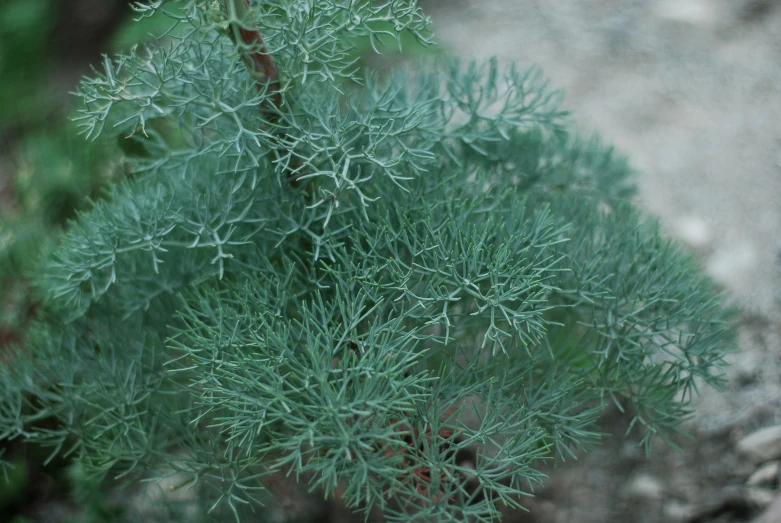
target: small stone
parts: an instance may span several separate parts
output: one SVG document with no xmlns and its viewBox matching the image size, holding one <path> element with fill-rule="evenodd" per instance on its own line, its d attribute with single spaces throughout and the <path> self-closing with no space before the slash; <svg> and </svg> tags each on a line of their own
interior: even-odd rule
<svg viewBox="0 0 781 523">
<path fill-rule="evenodd" d="M 728 287 L 734 288 L 738 288 L 746 282 L 755 272 L 757 256 L 754 248 L 747 244 L 736 244 L 728 248 L 714 253 L 706 262 L 706 272 L 715 280 L 719 283 Z"/>
<path fill-rule="evenodd" d="M 763 509 L 772 503 L 776 495 L 773 489 L 758 487 L 751 487 L 746 489 L 745 497 L 748 502 L 756 508 Z"/>
<path fill-rule="evenodd" d="M 158 482 L 146 483 L 139 493 L 135 496 L 132 502 L 135 509 L 145 515 L 151 515 L 159 512 L 161 506 L 171 503 L 175 503 L 181 506 L 187 518 L 195 517 L 198 511 L 198 495 L 199 485 L 187 474 L 183 472 L 178 472 L 172 475 L 168 475 Z M 164 471 L 169 473 L 170 468 L 165 466 Z"/>
<path fill-rule="evenodd" d="M 719 14 L 716 9 L 712 0 L 660 0 L 656 5 L 654 11 L 657 17 L 661 19 L 673 22 L 692 25 L 700 27 L 713 25 L 717 21 Z"/>
<path fill-rule="evenodd" d="M 773 460 L 781 457 L 781 425 L 778 425 L 758 430 L 741 439 L 737 445 L 738 452 L 757 463 Z"/>
<path fill-rule="evenodd" d="M 631 498 L 651 500 L 659 499 L 663 496 L 664 488 L 661 482 L 652 476 L 647 474 L 640 474 L 635 476 L 626 488 L 625 494 Z"/>
<path fill-rule="evenodd" d="M 665 503 L 663 507 L 663 513 L 665 517 L 665 521 L 674 522 L 690 521 L 696 513 L 693 506 L 674 499 Z"/>
<path fill-rule="evenodd" d="M 770 486 L 777 482 L 780 468 L 781 470 L 781 461 L 775 460 L 761 465 L 757 470 L 753 472 L 746 482 L 746 486 Z"/>
<path fill-rule="evenodd" d="M 682 217 L 673 225 L 673 234 L 680 240 L 692 249 L 701 249 L 707 246 L 712 240 L 712 234 L 711 229 L 707 222 L 698 216 L 691 215 Z"/>
</svg>

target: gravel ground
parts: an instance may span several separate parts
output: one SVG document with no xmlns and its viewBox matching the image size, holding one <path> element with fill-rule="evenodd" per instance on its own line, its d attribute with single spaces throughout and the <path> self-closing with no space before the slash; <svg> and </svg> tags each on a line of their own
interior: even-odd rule
<svg viewBox="0 0 781 523">
<path fill-rule="evenodd" d="M 740 353 L 733 356 L 727 395 L 705 390 L 696 417 L 689 427 L 695 438 L 678 442 L 684 450 L 675 454 L 661 446 L 649 461 L 635 451 L 631 439 L 613 435 L 602 450 L 556 472 L 523 521 L 569 521 L 586 522 L 751 521 L 768 506 L 764 521 L 781 521 L 781 511 L 770 515 L 778 484 L 777 474 L 760 488 L 746 487 L 747 476 L 775 454 L 752 460 L 735 450 L 739 440 L 758 428 L 781 423 L 781 266 L 779 258 L 781 243 L 781 0 L 428 0 L 426 6 L 442 44 L 467 58 L 497 56 L 500 61 L 541 65 L 552 82 L 565 90 L 565 104 L 582 130 L 599 133 L 628 155 L 638 172 L 639 204 L 659 219 L 667 231 L 687 244 L 708 272 L 745 311 L 741 324 Z M 613 427 L 614 417 L 606 419 L 606 427 Z"/>
</svg>

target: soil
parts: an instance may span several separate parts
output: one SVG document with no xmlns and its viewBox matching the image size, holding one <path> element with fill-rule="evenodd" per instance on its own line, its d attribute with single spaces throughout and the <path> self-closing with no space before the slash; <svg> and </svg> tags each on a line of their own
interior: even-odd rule
<svg viewBox="0 0 781 523">
<path fill-rule="evenodd" d="M 681 450 L 676 453 L 660 443 L 648 459 L 622 431 L 626 421 L 614 413 L 604 418 L 603 429 L 613 434 L 599 451 L 549 473 L 550 481 L 529 506 L 530 514 L 512 519 L 545 522 L 750 522 L 778 494 L 771 488 L 749 495 L 742 485 L 755 467 L 735 452 L 735 441 L 756 428 L 781 423 L 781 133 L 781 0 L 430 0 L 424 4 L 442 44 L 465 58 L 497 57 L 501 63 L 540 64 L 553 84 L 564 89 L 566 106 L 583 132 L 597 132 L 628 155 L 638 174 L 639 205 L 660 220 L 666 231 L 683 242 L 744 313 L 740 323 L 739 351 L 730 356 L 729 383 L 726 393 L 703 389 L 695 417 L 686 427 L 693 437 L 675 439 Z"/>
</svg>

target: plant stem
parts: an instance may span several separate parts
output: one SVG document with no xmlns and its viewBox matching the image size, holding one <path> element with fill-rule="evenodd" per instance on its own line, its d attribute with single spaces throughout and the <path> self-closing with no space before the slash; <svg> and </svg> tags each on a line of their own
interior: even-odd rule
<svg viewBox="0 0 781 523">
<path fill-rule="evenodd" d="M 271 103 L 277 108 L 281 106 L 282 101 L 276 65 L 266 46 L 257 26 L 251 19 L 251 12 L 248 0 L 224 0 L 230 23 L 230 35 L 235 44 L 239 49 L 243 60 L 251 77 L 258 82 L 258 90 L 268 89 L 271 93 Z"/>
<path fill-rule="evenodd" d="M 250 75 L 258 84 L 258 90 L 262 92 L 267 88 L 271 93 L 271 104 L 277 108 L 281 107 L 282 101 L 277 68 L 272 56 L 269 52 L 256 24 L 252 21 L 251 12 L 248 0 L 223 0 L 228 14 L 229 28 L 229 35 L 239 50 Z M 296 176 L 289 172 L 288 176 L 292 187 L 297 187 L 299 183 Z M 276 115 L 266 110 L 267 117 L 272 121 L 276 121 Z"/>
</svg>

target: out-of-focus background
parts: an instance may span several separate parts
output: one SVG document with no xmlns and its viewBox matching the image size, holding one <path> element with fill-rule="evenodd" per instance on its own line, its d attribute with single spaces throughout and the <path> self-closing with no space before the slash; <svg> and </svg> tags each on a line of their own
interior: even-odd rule
<svg viewBox="0 0 781 523">
<path fill-rule="evenodd" d="M 90 144 L 79 134 L 76 124 L 68 119 L 77 110 L 75 97 L 70 95 L 82 74 L 89 74 L 91 65 L 100 66 L 102 53 L 114 53 L 149 39 L 149 33 L 159 33 L 167 24 L 162 18 L 153 18 L 134 24 L 128 0 L 0 0 L 0 364 L 12 365 L 4 350 L 8 345 L 19 342 L 36 308 L 36 298 L 28 281 L 42 254 L 54 246 L 67 221 L 89 205 L 89 198 L 99 197 L 103 186 L 123 175 L 123 169 L 117 158 L 117 142 L 102 139 Z M 0 434 L 0 457 L 12 466 L 0 469 L 0 522 L 19 523 L 110 523 L 118 520 L 109 500 L 99 490 L 96 480 L 85 475 L 80 468 L 60 459 L 45 463 L 50 451 L 5 440 Z"/>
<path fill-rule="evenodd" d="M 54 244 L 65 223 L 88 204 L 87 199 L 98 195 L 102 186 L 120 174 L 113 143 L 102 141 L 91 145 L 79 135 L 77 125 L 69 118 L 76 115 L 76 98 L 70 95 L 82 75 L 89 73 L 92 65 L 100 67 L 101 53 L 114 53 L 149 39 L 149 33 L 159 31 L 164 21 L 160 18 L 148 19 L 139 24 L 134 24 L 127 0 L 1 0 L 0 5 L 0 351 L 5 343 L 16 340 L 35 306 L 27 281 L 28 274 L 34 271 L 35 260 Z"/>
<path fill-rule="evenodd" d="M 508 521 L 600 523 L 605 522 L 781 522 L 779 482 L 781 447 L 781 4 L 779 0 L 424 0 L 442 48 L 466 59 L 497 56 L 502 63 L 540 64 L 548 77 L 565 92 L 565 103 L 583 134 L 598 133 L 628 155 L 638 174 L 638 204 L 660 220 L 668 233 L 680 239 L 742 310 L 740 352 L 732 355 L 728 389 L 724 395 L 705 390 L 696 416 L 687 426 L 693 438 L 676 438 L 680 453 L 659 445 L 649 460 L 623 435 L 621 413 L 608 413 L 603 422 L 606 446 L 576 462 L 550 472 L 550 480 L 528 504 L 531 513 L 508 516 Z M 65 224 L 110 182 L 124 175 L 111 140 L 88 145 L 66 117 L 73 114 L 75 100 L 68 94 L 91 65 L 100 66 L 101 54 L 123 50 L 160 30 L 165 21 L 152 18 L 135 25 L 126 0 L 1 0 L 0 5 L 0 346 L 19 339 L 36 303 L 26 278 L 39 255 L 52 247 Z M 0 521 L 29 521 L 18 514 L 36 514 L 36 521 L 47 521 L 47 510 L 83 519 L 85 506 L 96 512 L 89 521 L 111 521 L 111 514 L 102 514 L 89 483 L 74 470 L 41 465 L 40 456 L 29 456 L 18 463 L 14 477 L 0 479 Z M 75 484 L 84 499 L 73 498 Z"/>
</svg>

